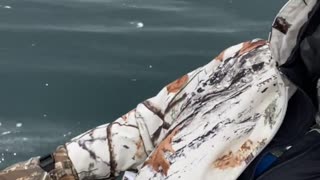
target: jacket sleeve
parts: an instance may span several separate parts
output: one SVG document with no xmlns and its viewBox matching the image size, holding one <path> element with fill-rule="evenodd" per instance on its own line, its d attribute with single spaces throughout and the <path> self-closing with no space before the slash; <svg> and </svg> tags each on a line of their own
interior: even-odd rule
<svg viewBox="0 0 320 180">
<path fill-rule="evenodd" d="M 100 126 L 90 130 L 74 138 L 69 142 L 66 143 L 66 149 L 74 167 L 77 172 L 79 179 L 98 179 L 111 178 L 118 176 L 120 172 L 130 169 L 134 170 L 145 161 L 149 154 L 153 151 L 154 147 L 158 144 L 169 129 L 173 121 L 169 114 L 170 110 L 181 98 L 176 99 L 193 77 L 196 76 L 197 70 L 183 76 L 165 87 L 154 97 L 147 100 L 137 105 L 136 108 L 111 123 Z"/>
<path fill-rule="evenodd" d="M 209 75 L 220 65 L 222 61 L 230 57 L 245 53 L 259 46 L 265 45 L 266 41 L 255 40 L 234 46 L 226 50 L 208 64 L 193 71 L 185 75 L 166 86 L 154 97 L 147 100 L 137 105 L 136 108 L 109 124 L 103 125 L 88 131 L 83 134 L 76 137 L 66 144 L 68 155 L 78 175 L 79 179 L 112 179 L 120 174 L 120 172 L 131 169 L 137 169 L 146 159 L 153 150 L 161 141 L 165 136 L 169 130 L 173 129 L 175 125 L 175 118 L 179 113 L 172 107 L 187 101 L 185 90 L 189 88 L 193 88 L 195 84 L 201 82 L 200 78 L 209 78 Z"/>
</svg>

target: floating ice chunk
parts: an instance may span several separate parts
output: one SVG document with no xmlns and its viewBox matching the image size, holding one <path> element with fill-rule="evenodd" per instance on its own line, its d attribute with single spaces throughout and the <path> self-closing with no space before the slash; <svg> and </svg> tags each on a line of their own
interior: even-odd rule
<svg viewBox="0 0 320 180">
<path fill-rule="evenodd" d="M 71 135 L 72 133 L 73 132 L 68 132 L 68 135 Z"/>
<path fill-rule="evenodd" d="M 0 121 L 0 126 L 2 126 L 2 123 Z"/>
<path fill-rule="evenodd" d="M 37 45 L 34 43 L 31 44 L 32 48 L 33 47 Z"/>
<path fill-rule="evenodd" d="M 45 83 L 45 86 L 48 87 L 49 85 L 49 83 Z"/>
<path fill-rule="evenodd" d="M 43 117 L 46 118 L 47 116 L 47 114 L 43 114 Z"/>
<path fill-rule="evenodd" d="M 132 25 L 133 25 L 137 28 L 143 28 L 144 27 L 144 23 L 142 22 L 137 21 L 133 21 L 129 23 Z"/>
<path fill-rule="evenodd" d="M 6 152 L 10 151 L 8 150 L 10 149 L 6 149 Z"/>
<path fill-rule="evenodd" d="M 16 127 L 18 128 L 22 127 L 22 123 L 16 123 Z"/>
<path fill-rule="evenodd" d="M 14 156 L 18 155 L 16 154 L 18 153 L 13 153 Z"/>
<path fill-rule="evenodd" d="M 23 141 L 27 141 L 28 139 L 29 138 L 23 137 Z"/>
<path fill-rule="evenodd" d="M 11 133 L 11 131 L 6 131 L 2 133 L 0 134 L 2 135 L 6 135 Z"/>
<path fill-rule="evenodd" d="M 136 79 L 131 79 L 131 81 L 136 82 L 138 80 Z"/>
<path fill-rule="evenodd" d="M 149 65 L 150 70 L 153 66 L 151 65 Z"/>
<path fill-rule="evenodd" d="M 137 28 L 141 28 L 145 26 L 144 25 L 142 22 L 138 22 L 137 24 Z"/>
<path fill-rule="evenodd" d="M 11 9 L 12 7 L 8 5 L 2 7 L 6 8 L 4 9 Z"/>
</svg>

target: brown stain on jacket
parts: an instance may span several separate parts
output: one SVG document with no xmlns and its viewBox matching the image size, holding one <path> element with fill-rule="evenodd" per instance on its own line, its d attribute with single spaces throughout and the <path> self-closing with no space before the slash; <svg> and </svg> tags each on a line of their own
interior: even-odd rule
<svg viewBox="0 0 320 180">
<path fill-rule="evenodd" d="M 239 50 L 237 55 L 242 55 L 255 49 L 268 43 L 267 42 L 266 40 L 258 40 L 254 42 L 252 41 L 245 42 L 242 44 L 242 48 Z M 225 52 L 227 50 L 223 51 L 214 59 L 222 62 L 224 60 Z"/>
<path fill-rule="evenodd" d="M 243 46 L 239 52 L 239 55 L 242 55 L 255 49 L 262 46 L 267 44 L 267 41 L 263 40 L 257 40 L 259 41 L 251 42 L 253 41 L 245 42 L 244 41 Z"/>
<path fill-rule="evenodd" d="M 170 163 L 168 161 L 165 157 L 165 152 L 168 152 L 175 153 L 175 151 L 172 147 L 172 140 L 174 136 L 178 133 L 179 129 L 177 128 L 176 128 L 161 142 L 153 153 L 150 157 L 145 163 L 144 165 L 149 165 L 154 171 L 159 172 L 160 172 L 161 168 L 165 176 L 167 173 L 170 167 Z"/>
<path fill-rule="evenodd" d="M 251 140 L 247 140 L 240 148 L 237 152 L 233 153 L 232 151 L 229 151 L 228 154 L 224 155 L 216 160 L 213 165 L 215 166 L 213 167 L 219 169 L 224 170 L 230 168 L 234 168 L 241 165 L 250 155 L 254 147 L 252 146 L 254 145 L 252 141 Z"/>
<path fill-rule="evenodd" d="M 189 79 L 188 75 L 185 75 L 175 81 L 166 86 L 168 93 L 176 93 L 180 91 L 187 83 Z"/>
<path fill-rule="evenodd" d="M 225 51 L 223 51 L 214 59 L 222 62 L 224 58 L 224 55 Z"/>
</svg>

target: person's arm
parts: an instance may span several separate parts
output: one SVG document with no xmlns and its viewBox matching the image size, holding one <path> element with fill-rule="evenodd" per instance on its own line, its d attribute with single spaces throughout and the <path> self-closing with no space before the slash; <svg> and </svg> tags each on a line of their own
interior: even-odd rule
<svg viewBox="0 0 320 180">
<path fill-rule="evenodd" d="M 163 139 L 169 131 L 173 129 L 175 125 L 175 118 L 182 112 L 176 112 L 174 107 L 187 101 L 187 91 L 195 87 L 199 81 L 200 74 L 205 78 L 210 78 L 210 76 L 221 63 L 228 58 L 246 53 L 258 47 L 266 45 L 266 41 L 258 40 L 242 43 L 227 49 L 212 61 L 208 64 L 193 71 L 164 87 L 156 96 L 138 104 L 136 108 L 113 122 L 90 130 L 74 138 L 56 151 L 53 155 L 55 162 L 54 170 L 50 170 L 50 175 L 62 180 L 67 177 L 71 179 L 113 179 L 122 171 L 138 169 L 139 165 L 142 165 L 153 150 Z M 0 174 L 0 179 L 6 175 L 11 171 L 2 171 Z"/>
<path fill-rule="evenodd" d="M 44 158 L 39 161 L 39 157 L 33 158 L 28 161 L 19 163 L 0 171 L 0 180 L 10 180 L 25 177 L 32 177 L 32 179 L 50 179 L 50 178 L 62 180 L 85 179 L 113 179 L 120 174 L 121 171 L 134 170 L 145 161 L 156 145 L 161 141 L 173 122 L 170 109 L 182 100 L 179 96 L 189 81 L 197 76 L 198 69 L 185 75 L 166 86 L 154 97 L 147 100 L 137 105 L 134 109 L 113 122 L 92 129 L 72 139 L 62 146 L 58 147 L 56 151 L 47 160 Z"/>
<path fill-rule="evenodd" d="M 183 88 L 188 83 L 190 75 L 186 75 L 166 87 L 156 96 L 137 105 L 137 107 L 123 116 L 113 122 L 90 130 L 83 134 L 76 137 L 66 144 L 66 148 L 69 156 L 75 168 L 80 179 L 87 178 L 95 179 L 115 177 L 122 171 L 130 169 L 135 169 L 145 161 L 147 157 L 162 138 L 163 134 L 170 128 L 172 121 L 167 113 L 170 107 L 176 103 L 176 99 L 174 98 Z"/>
</svg>

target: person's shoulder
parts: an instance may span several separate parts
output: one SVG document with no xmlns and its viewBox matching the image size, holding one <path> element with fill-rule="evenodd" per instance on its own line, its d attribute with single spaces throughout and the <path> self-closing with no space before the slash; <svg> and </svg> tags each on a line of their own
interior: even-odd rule
<svg viewBox="0 0 320 180">
<path fill-rule="evenodd" d="M 249 53 L 256 52 L 258 52 L 258 50 L 269 50 L 269 45 L 268 41 L 260 39 L 254 39 L 254 40 L 243 42 L 236 45 L 230 47 L 221 52 L 214 60 L 220 61 L 222 62 L 226 60 L 227 59 L 239 57 L 243 56 Z"/>
</svg>

